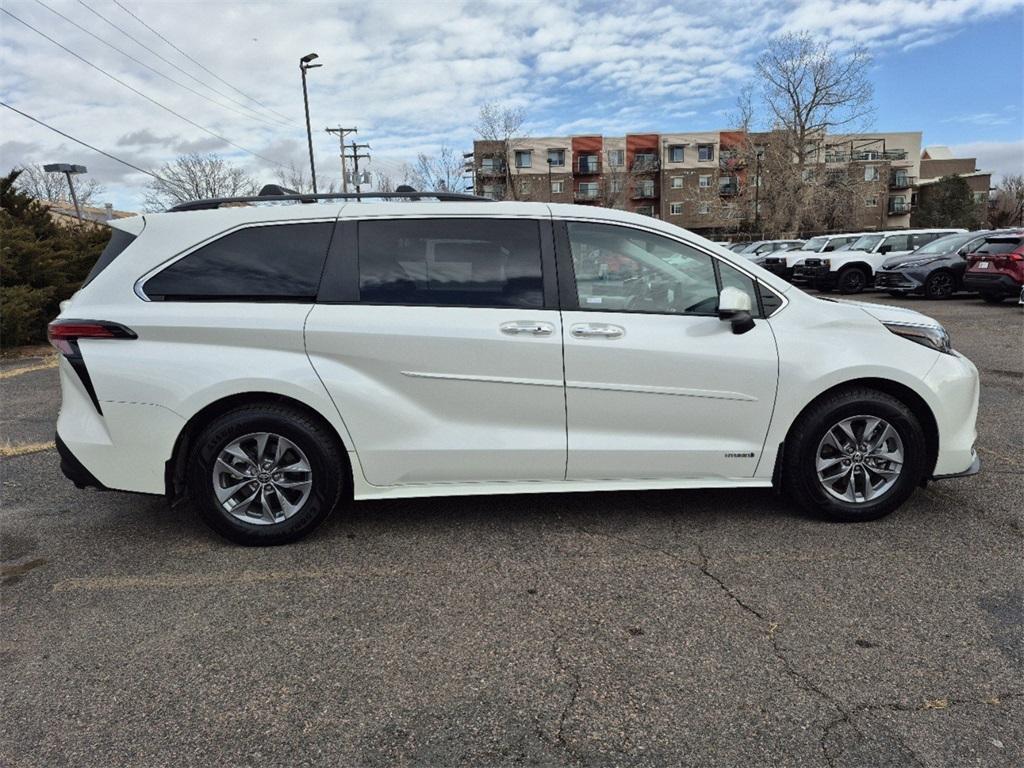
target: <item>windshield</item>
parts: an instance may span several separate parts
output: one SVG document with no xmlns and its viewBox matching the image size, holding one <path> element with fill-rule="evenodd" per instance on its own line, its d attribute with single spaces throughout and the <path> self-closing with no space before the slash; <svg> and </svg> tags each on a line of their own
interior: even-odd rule
<svg viewBox="0 0 1024 768">
<path fill-rule="evenodd" d="M 816 237 L 809 240 L 801 246 L 799 250 L 804 251 L 819 252 L 826 246 L 829 241 L 828 237 Z"/>
<path fill-rule="evenodd" d="M 919 248 L 911 255 L 915 257 L 933 254 L 942 254 L 954 251 L 970 240 L 977 236 L 973 234 L 958 234 L 939 238 Z"/>
<path fill-rule="evenodd" d="M 838 251 L 843 251 L 852 250 L 855 243 L 856 243 L 856 239 L 847 242 L 833 250 Z"/>
<path fill-rule="evenodd" d="M 882 235 L 874 234 L 876 235 L 866 235 L 862 236 L 853 242 L 847 250 L 854 250 L 871 251 L 882 239 Z"/>
<path fill-rule="evenodd" d="M 736 252 L 742 254 L 752 253 L 758 249 L 762 245 L 763 241 L 756 241 L 746 245 L 746 246 L 737 250 Z"/>
</svg>

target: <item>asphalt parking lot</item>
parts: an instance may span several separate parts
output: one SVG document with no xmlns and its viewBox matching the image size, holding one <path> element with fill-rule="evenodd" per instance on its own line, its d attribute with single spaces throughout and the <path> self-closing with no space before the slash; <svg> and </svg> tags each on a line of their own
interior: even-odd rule
<svg viewBox="0 0 1024 768">
<path fill-rule="evenodd" d="M 769 491 L 658 492 L 466 498 L 358 503 L 304 542 L 284 548 L 246 549 L 227 544 L 190 516 L 150 497 L 76 491 L 60 474 L 51 441 L 59 398 L 55 368 L 44 358 L 23 358 L 3 364 L 3 507 L 0 517 L 2 593 L 0 764 L 7 766 L 399 766 L 590 766 L 1018 766 L 1024 763 L 1024 373 L 1024 316 L 1015 305 L 989 306 L 974 298 L 939 302 L 864 296 L 866 300 L 902 303 L 934 316 L 950 328 L 955 346 L 978 364 L 983 384 L 979 426 L 982 475 L 928 486 L 897 514 L 871 524 L 837 525 L 806 518 Z"/>
</svg>

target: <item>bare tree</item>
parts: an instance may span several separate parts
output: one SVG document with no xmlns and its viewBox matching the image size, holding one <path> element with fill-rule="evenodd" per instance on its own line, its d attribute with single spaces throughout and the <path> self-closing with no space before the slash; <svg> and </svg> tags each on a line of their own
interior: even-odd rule
<svg viewBox="0 0 1024 768">
<path fill-rule="evenodd" d="M 173 161 L 162 166 L 158 172 L 161 179 L 152 181 L 144 195 L 144 210 L 149 211 L 160 211 L 179 203 L 197 199 L 254 195 L 258 189 L 254 179 L 244 170 L 229 164 L 217 154 L 204 155 L 193 153 L 180 156 Z"/>
<path fill-rule="evenodd" d="M 998 228 L 1024 225 L 1024 175 L 1018 174 L 1006 175 L 997 186 L 988 217 L 990 226 Z"/>
<path fill-rule="evenodd" d="M 413 169 L 409 164 L 405 163 L 399 167 L 397 177 L 386 171 L 382 170 L 372 172 L 373 182 L 374 189 L 379 192 L 394 192 L 398 186 L 405 185 L 415 185 Z"/>
<path fill-rule="evenodd" d="M 432 156 L 419 152 L 416 162 L 411 171 L 413 185 L 420 191 L 447 191 L 452 192 L 461 191 L 464 187 L 464 161 L 461 153 L 443 144 L 437 154 Z"/>
<path fill-rule="evenodd" d="M 857 47 L 847 53 L 837 53 L 828 41 L 818 41 L 807 31 L 787 34 L 774 41 L 756 62 L 756 70 L 762 83 L 761 98 L 771 118 L 772 129 L 783 134 L 798 164 L 802 167 L 825 134 L 866 122 L 873 114 L 873 87 L 867 73 L 872 59 L 865 48 Z M 752 118 L 754 101 L 752 93 L 748 98 L 751 108 L 748 113 Z"/>
<path fill-rule="evenodd" d="M 526 115 L 522 107 L 512 107 L 492 102 L 487 102 L 481 106 L 475 128 L 478 135 L 486 142 L 491 142 L 493 147 L 492 154 L 502 160 L 504 182 L 501 186 L 504 195 L 518 200 L 519 188 L 513 181 L 514 152 L 518 144 Z"/>
<path fill-rule="evenodd" d="M 278 185 L 302 193 L 313 193 L 311 180 L 306 175 L 303 167 L 290 163 L 288 168 L 278 168 L 275 175 Z M 322 178 L 318 185 L 318 191 L 325 194 L 337 192 L 337 183 L 334 179 L 325 184 Z"/>
<path fill-rule="evenodd" d="M 22 167 L 16 183 L 17 188 L 37 200 L 57 202 L 69 205 L 73 204 L 66 176 L 62 173 L 52 173 L 44 171 L 42 167 L 37 165 L 29 165 Z M 79 175 L 74 181 L 76 195 L 81 206 L 92 206 L 97 197 L 105 192 L 104 188 L 97 180 Z"/>
</svg>

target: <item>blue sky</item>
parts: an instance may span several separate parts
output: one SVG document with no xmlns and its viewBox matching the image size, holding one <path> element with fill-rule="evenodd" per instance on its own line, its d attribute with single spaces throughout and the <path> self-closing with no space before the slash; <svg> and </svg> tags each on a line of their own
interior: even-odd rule
<svg viewBox="0 0 1024 768">
<path fill-rule="evenodd" d="M 337 142 L 322 130 L 328 125 L 358 125 L 359 140 L 371 143 L 374 167 L 394 175 L 419 152 L 434 153 L 444 142 L 460 150 L 471 148 L 478 106 L 488 100 L 524 107 L 534 135 L 593 132 L 672 131 L 727 128 L 737 91 L 753 78 L 752 62 L 780 33 L 807 30 L 841 50 L 862 44 L 872 52 L 877 111 L 871 130 L 923 130 L 925 144 L 944 144 L 978 157 L 980 166 L 998 173 L 1024 172 L 1024 0 L 689 0 L 667 4 L 658 0 L 598 3 L 575 0 L 420 0 L 414 2 L 166 2 L 155 0 L 0 0 L 0 6 L 107 72 L 203 127 L 192 125 L 106 77 L 6 14 L 0 14 L 0 93 L 5 102 L 143 168 L 155 169 L 185 151 L 215 151 L 267 182 L 281 166 L 307 167 L 298 57 L 316 50 L 324 67 L 310 72 L 310 97 L 318 171 L 324 183 L 338 177 Z M 105 199 L 130 210 L 138 205 L 148 177 L 78 146 L 4 109 L 0 109 L 0 165 L 61 161 L 83 163 L 106 188 Z"/>
</svg>

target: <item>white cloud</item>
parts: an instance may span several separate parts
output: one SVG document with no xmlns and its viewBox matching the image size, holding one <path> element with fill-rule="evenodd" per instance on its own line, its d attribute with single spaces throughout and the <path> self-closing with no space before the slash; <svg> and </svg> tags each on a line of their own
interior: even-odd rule
<svg viewBox="0 0 1024 768">
<path fill-rule="evenodd" d="M 478 105 L 493 100 L 525 106 L 531 131 L 549 133 L 680 129 L 721 123 L 740 85 L 750 77 L 753 58 L 781 31 L 808 28 L 843 45 L 859 42 L 872 45 L 879 56 L 936 43 L 967 23 L 1024 8 L 1024 0 L 686 0 L 669 4 L 656 0 L 596 4 L 567 0 L 449 0 L 445 2 L 315 2 L 152 3 L 124 0 L 126 6 L 227 81 L 267 106 L 263 109 L 186 60 L 108 0 L 90 2 L 100 13 L 211 87 L 207 88 L 174 70 L 71 0 L 45 0 L 77 23 L 159 69 L 237 110 L 239 100 L 274 122 L 288 117 L 288 125 L 272 127 L 219 107 L 144 70 L 29 0 L 5 0 L 3 7 L 137 89 L 231 141 L 285 165 L 305 166 L 305 128 L 297 59 L 316 50 L 324 67 L 309 71 L 310 106 L 319 174 L 326 184 L 339 176 L 336 138 L 323 133 L 326 125 L 356 125 L 382 166 L 392 168 L 447 143 L 459 149 L 470 146 Z M 7 16 L 0 25 L 0 87 L 4 100 L 64 130 L 143 167 L 156 168 L 180 152 L 215 149 L 269 181 L 275 166 L 234 148 L 148 102 L 65 53 Z M 90 165 L 120 207 L 137 202 L 144 178 L 2 109 L 3 163 L 66 159 Z"/>
<path fill-rule="evenodd" d="M 1006 142 L 984 141 L 953 145 L 950 148 L 956 157 L 977 157 L 977 166 L 980 170 L 989 171 L 993 174 L 992 180 L 994 186 L 1006 175 L 1024 173 L 1024 139 Z"/>
</svg>

